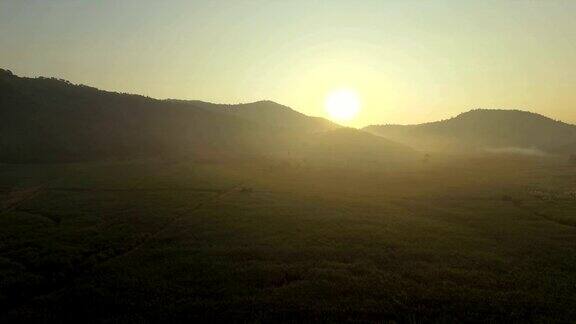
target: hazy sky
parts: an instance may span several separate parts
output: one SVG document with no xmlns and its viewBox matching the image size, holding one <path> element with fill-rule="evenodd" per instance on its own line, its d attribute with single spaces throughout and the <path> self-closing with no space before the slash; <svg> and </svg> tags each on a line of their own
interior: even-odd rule
<svg viewBox="0 0 576 324">
<path fill-rule="evenodd" d="M 160 98 L 198 99 L 215 102 L 232 103 L 270 99 L 290 106 L 306 114 L 325 116 L 323 101 L 330 90 L 343 87 L 355 89 L 362 100 L 362 111 L 350 125 L 357 126 L 379 123 L 414 123 L 446 118 L 472 108 L 518 108 L 542 113 L 557 119 L 576 123 L 576 0 L 509 1 L 421 0 L 417 1 L 353 0 L 228 0 L 169 1 L 149 0 L 0 0 L 0 66 L 23 76 L 52 76 L 109 90 L 135 93 Z"/>
</svg>

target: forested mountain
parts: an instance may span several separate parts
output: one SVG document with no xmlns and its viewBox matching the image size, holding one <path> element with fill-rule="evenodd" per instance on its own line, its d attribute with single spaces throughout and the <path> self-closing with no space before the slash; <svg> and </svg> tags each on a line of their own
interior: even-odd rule
<svg viewBox="0 0 576 324">
<path fill-rule="evenodd" d="M 340 126 L 323 118 L 307 116 L 288 107 L 272 101 L 260 101 L 252 103 L 231 105 L 227 104 L 217 104 L 200 101 L 187 101 L 192 105 L 210 110 L 216 111 L 243 118 L 259 124 L 280 129 L 288 129 L 309 132 L 315 132 L 339 128 Z"/>
<path fill-rule="evenodd" d="M 217 152 L 245 152 L 254 150 L 261 128 L 246 120 L 194 107 L 185 103 L 157 100 L 141 96 L 108 92 L 85 86 L 72 84 L 63 80 L 43 78 L 21 78 L 13 75 L 8 71 L 1 71 L 0 79 L 0 159 L 6 161 L 39 161 L 84 160 L 106 158 L 146 157 L 161 155 L 207 155 Z"/>
<path fill-rule="evenodd" d="M 446 150 L 469 151 L 504 150 L 530 150 L 551 153 L 568 153 L 576 142 L 576 126 L 553 120 L 538 114 L 517 110 L 492 110 L 479 109 L 460 114 L 456 117 L 447 120 L 417 125 L 379 125 L 367 126 L 364 130 L 392 140 L 401 142 L 421 150 Z"/>
<path fill-rule="evenodd" d="M 363 154 L 356 149 L 362 147 L 366 148 L 365 154 L 371 156 L 375 154 L 385 159 L 397 155 L 398 150 L 388 150 L 396 146 L 358 130 L 349 130 L 338 136 L 332 136 L 330 132 L 341 127 L 322 118 L 309 117 L 290 108 L 270 101 L 236 105 L 219 105 L 199 101 L 159 100 L 143 96 L 111 92 L 52 78 L 25 78 L 16 76 L 6 70 L 0 70 L 0 162 L 49 162 L 144 158 L 155 157 L 208 159 L 213 160 L 251 156 L 269 156 L 305 159 L 312 156 L 321 158 L 322 151 L 333 157 L 335 149 L 341 159 L 356 159 L 348 148 L 358 144 L 353 154 Z"/>
</svg>

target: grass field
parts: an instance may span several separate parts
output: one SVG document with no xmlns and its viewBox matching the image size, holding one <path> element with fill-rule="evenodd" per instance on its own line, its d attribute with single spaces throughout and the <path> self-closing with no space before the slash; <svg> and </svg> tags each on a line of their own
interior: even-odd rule
<svg viewBox="0 0 576 324">
<path fill-rule="evenodd" d="M 37 165 L 0 165 L 0 322 L 142 322 L 244 321 L 257 322 L 283 321 L 428 322 L 573 322 L 576 318 L 576 168 L 563 160 L 493 156 L 440 158 L 401 168 L 334 166 L 327 169 L 311 164 L 259 160 L 223 163 L 203 163 L 183 161 L 146 161 Z"/>
</svg>

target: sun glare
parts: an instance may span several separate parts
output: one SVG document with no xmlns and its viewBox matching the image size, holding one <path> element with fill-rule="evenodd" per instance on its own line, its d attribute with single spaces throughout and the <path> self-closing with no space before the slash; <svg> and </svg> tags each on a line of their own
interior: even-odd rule
<svg viewBox="0 0 576 324">
<path fill-rule="evenodd" d="M 327 96 L 325 102 L 325 108 L 331 118 L 337 121 L 348 121 L 353 119 L 358 113 L 360 109 L 360 101 L 358 95 L 355 91 L 347 89 L 341 89 L 330 92 Z"/>
</svg>

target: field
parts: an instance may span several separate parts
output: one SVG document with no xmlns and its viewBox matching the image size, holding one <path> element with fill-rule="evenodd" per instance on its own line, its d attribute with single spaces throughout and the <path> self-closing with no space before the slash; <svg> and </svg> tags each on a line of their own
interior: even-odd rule
<svg viewBox="0 0 576 324">
<path fill-rule="evenodd" d="M 0 165 L 0 322 L 118 322 L 273 321 L 430 322 L 570 322 L 576 320 L 576 168 L 563 159 L 499 156 L 436 157 L 405 167 L 334 165 L 328 168 L 306 163 L 268 160 L 223 162 L 165 161 L 145 161 L 57 164 Z"/>
</svg>

